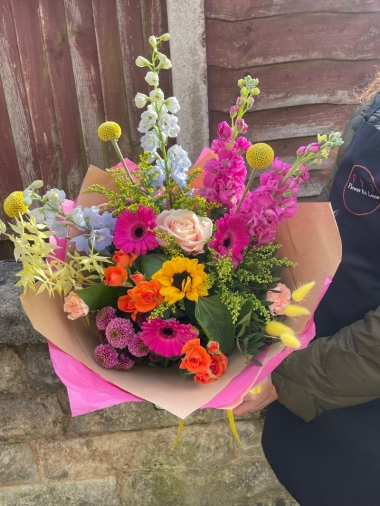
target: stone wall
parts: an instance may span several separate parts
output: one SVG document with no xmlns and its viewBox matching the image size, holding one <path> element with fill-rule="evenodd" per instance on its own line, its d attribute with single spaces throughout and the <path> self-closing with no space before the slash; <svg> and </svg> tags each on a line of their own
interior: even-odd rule
<svg viewBox="0 0 380 506">
<path fill-rule="evenodd" d="M 175 453 L 171 450 L 177 431 L 178 419 L 148 403 L 126 403 L 72 419 L 65 388 L 54 373 L 45 339 L 33 330 L 22 311 L 18 296 L 20 292 L 13 287 L 18 266 L 12 262 L 0 262 L 0 506 L 179 506 L 205 506 L 217 504 L 221 506 L 297 506 L 295 502 L 278 482 L 265 459 L 260 444 L 262 417 L 257 414 L 237 418 L 237 426 L 242 442 L 239 447 L 234 441 L 224 411 L 202 409 L 188 418 Z"/>
</svg>

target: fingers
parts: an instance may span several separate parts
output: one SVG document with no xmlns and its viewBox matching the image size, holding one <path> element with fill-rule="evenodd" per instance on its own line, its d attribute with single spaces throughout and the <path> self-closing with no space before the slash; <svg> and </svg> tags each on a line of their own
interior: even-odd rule
<svg viewBox="0 0 380 506">
<path fill-rule="evenodd" d="M 242 415 L 255 411 L 254 406 L 249 402 L 244 402 L 232 410 L 235 415 Z"/>
</svg>

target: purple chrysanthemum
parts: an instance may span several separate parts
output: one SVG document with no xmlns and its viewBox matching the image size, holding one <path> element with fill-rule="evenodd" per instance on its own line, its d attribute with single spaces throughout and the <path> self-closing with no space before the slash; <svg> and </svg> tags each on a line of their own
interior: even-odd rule
<svg viewBox="0 0 380 506">
<path fill-rule="evenodd" d="M 128 345 L 129 352 L 134 356 L 137 357 L 142 357 L 148 355 L 149 351 L 149 349 L 141 339 L 139 335 L 140 334 L 135 334 L 134 338 L 132 339 Z"/>
<path fill-rule="evenodd" d="M 155 234 L 149 230 L 155 228 L 156 224 L 156 215 L 152 209 L 139 205 L 135 213 L 127 209 L 118 216 L 115 226 L 114 237 L 114 243 L 117 248 L 127 253 L 134 253 L 138 255 L 142 254 L 145 255 L 147 251 L 152 250 L 159 246 Z"/>
<path fill-rule="evenodd" d="M 239 215 L 232 215 L 226 214 L 215 222 L 217 229 L 214 235 L 214 240 L 209 242 L 209 244 L 219 255 L 228 257 L 231 253 L 232 257 L 231 259 L 236 266 L 243 258 L 242 255 L 242 250 L 250 243 L 250 235 L 248 231 L 247 220 L 243 217 Z"/>
<path fill-rule="evenodd" d="M 135 335 L 133 327 L 130 321 L 126 319 L 117 317 L 112 320 L 107 326 L 106 331 L 106 336 L 109 343 L 116 348 L 121 349 L 125 348 L 131 341 Z"/>
<path fill-rule="evenodd" d="M 197 331 L 189 324 L 181 324 L 177 319 L 168 320 L 164 320 L 160 318 L 156 318 L 148 322 L 143 323 L 142 328 L 142 332 L 138 335 L 149 349 L 157 354 L 167 357 L 180 356 L 183 345 L 188 341 L 197 337 Z"/>
<path fill-rule="evenodd" d="M 97 363 L 104 368 L 110 369 L 115 367 L 118 360 L 118 354 L 112 346 L 108 344 L 100 344 L 95 348 L 94 352 L 94 356 Z"/>
<path fill-rule="evenodd" d="M 134 361 L 130 358 L 122 354 L 121 354 L 114 368 L 120 370 L 127 370 L 131 369 L 134 365 Z"/>
<path fill-rule="evenodd" d="M 110 306 L 106 306 L 99 310 L 96 316 L 96 324 L 99 330 L 105 330 L 107 326 L 114 317 L 115 317 L 116 309 Z"/>
</svg>

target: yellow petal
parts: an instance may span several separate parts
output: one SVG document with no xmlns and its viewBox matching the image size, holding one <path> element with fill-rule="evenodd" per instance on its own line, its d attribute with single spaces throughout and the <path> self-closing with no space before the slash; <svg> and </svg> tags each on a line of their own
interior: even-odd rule
<svg viewBox="0 0 380 506">
<path fill-rule="evenodd" d="M 265 330 L 265 331 L 268 335 L 277 337 L 284 333 L 293 333 L 293 330 L 289 327 L 288 326 L 274 320 L 272 320 L 266 325 Z"/>
<path fill-rule="evenodd" d="M 283 344 L 288 347 L 293 348 L 298 348 L 302 345 L 301 344 L 297 337 L 296 337 L 294 333 L 284 332 L 286 333 L 281 334 L 280 338 Z"/>
<path fill-rule="evenodd" d="M 285 308 L 284 313 L 286 316 L 295 318 L 304 315 L 310 315 L 310 311 L 307 308 L 300 306 L 290 304 Z"/>
</svg>

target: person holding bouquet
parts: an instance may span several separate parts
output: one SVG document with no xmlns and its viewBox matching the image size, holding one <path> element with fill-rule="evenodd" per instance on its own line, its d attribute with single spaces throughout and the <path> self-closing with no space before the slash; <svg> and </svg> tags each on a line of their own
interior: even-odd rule
<svg viewBox="0 0 380 506">
<path fill-rule="evenodd" d="M 342 261 L 328 290 L 315 313 L 316 337 L 307 348 L 291 354 L 274 372 L 271 379 L 267 379 L 260 394 L 247 394 L 243 403 L 233 411 L 237 414 L 256 411 L 268 406 L 262 441 L 265 454 L 279 480 L 302 506 L 377 506 L 380 502 L 380 342 L 380 238 L 379 229 L 380 207 L 380 91 L 374 97 L 359 107 L 352 116 L 343 133 L 344 144 L 339 149 L 338 156 L 333 168 L 330 182 L 322 191 L 320 200 L 330 200 L 342 239 L 343 251 Z"/>
</svg>

